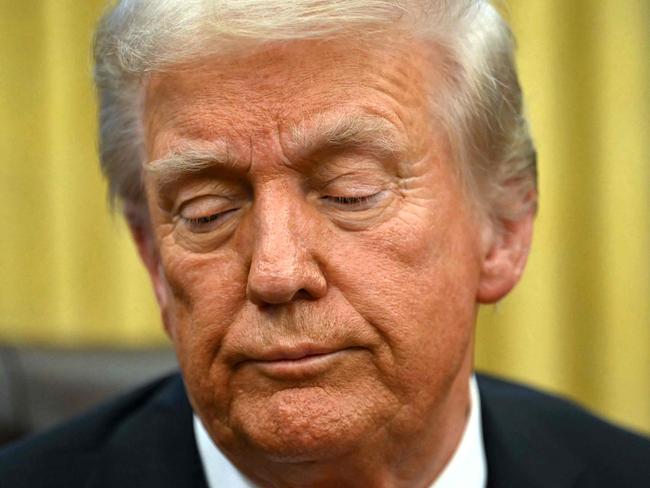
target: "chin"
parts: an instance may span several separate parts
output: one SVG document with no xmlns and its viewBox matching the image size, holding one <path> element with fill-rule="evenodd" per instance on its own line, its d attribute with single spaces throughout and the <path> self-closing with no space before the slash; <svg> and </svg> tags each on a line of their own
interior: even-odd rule
<svg viewBox="0 0 650 488">
<path fill-rule="evenodd" d="M 381 410 L 389 410 L 381 402 L 373 403 L 360 395 L 349 396 L 342 393 L 315 386 L 280 390 L 265 398 L 247 397 L 235 400 L 232 405 L 231 419 L 231 427 L 235 432 L 239 432 L 249 448 L 253 448 L 270 461 L 296 463 L 326 461 L 342 457 L 349 452 L 355 451 L 372 436 L 374 430 L 384 423 L 390 416 Z M 386 417 L 383 423 L 381 417 Z"/>
</svg>

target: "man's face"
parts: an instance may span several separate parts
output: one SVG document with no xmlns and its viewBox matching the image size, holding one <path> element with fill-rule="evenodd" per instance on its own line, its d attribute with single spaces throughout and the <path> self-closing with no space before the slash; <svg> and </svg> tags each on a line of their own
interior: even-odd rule
<svg viewBox="0 0 650 488">
<path fill-rule="evenodd" d="M 235 59 L 209 60 L 151 78 L 145 100 L 145 135 L 151 170 L 144 174 L 154 236 L 150 267 L 168 333 L 174 342 L 192 404 L 212 436 L 230 456 L 245 451 L 249 457 L 295 462 L 330 458 L 373 445 L 398 447 L 433 424 L 440 430 L 453 411 L 464 417 L 477 296 L 484 257 L 480 225 L 466 196 L 443 131 L 431 121 L 426 89 L 436 92 L 436 55 L 424 56 L 423 46 L 394 42 L 390 48 L 357 48 L 335 41 L 289 43 Z"/>
</svg>

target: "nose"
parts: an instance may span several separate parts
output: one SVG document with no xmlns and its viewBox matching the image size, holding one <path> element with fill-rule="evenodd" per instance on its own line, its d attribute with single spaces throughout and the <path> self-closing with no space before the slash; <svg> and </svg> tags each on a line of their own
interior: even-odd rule
<svg viewBox="0 0 650 488">
<path fill-rule="evenodd" d="M 254 216 L 255 224 L 253 252 L 247 285 L 247 297 L 254 303 L 260 306 L 285 304 L 298 299 L 314 300 L 323 297 L 327 290 L 327 282 L 314 253 L 317 237 L 314 233 L 314 218 L 309 216 L 304 202 L 291 197 L 285 190 L 272 195 L 260 196 L 255 203 Z"/>
</svg>

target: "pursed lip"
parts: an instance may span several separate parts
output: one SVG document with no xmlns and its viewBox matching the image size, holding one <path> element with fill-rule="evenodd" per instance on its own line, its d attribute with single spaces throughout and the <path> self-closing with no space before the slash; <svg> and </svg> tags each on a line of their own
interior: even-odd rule
<svg viewBox="0 0 650 488">
<path fill-rule="evenodd" d="M 268 362 L 281 361 L 294 361 L 316 356 L 321 356 L 334 353 L 346 349 L 345 347 L 332 347 L 310 344 L 303 344 L 299 345 L 280 347 L 274 347 L 256 354 L 249 358 L 250 361 Z"/>
<path fill-rule="evenodd" d="M 261 351 L 249 356 L 239 364 L 240 368 L 244 366 L 252 367 L 265 376 L 277 379 L 303 379 L 321 374 L 333 367 L 351 353 L 362 348 L 356 347 L 334 347 L 310 344 L 303 344 L 291 346 L 276 347 Z"/>
</svg>

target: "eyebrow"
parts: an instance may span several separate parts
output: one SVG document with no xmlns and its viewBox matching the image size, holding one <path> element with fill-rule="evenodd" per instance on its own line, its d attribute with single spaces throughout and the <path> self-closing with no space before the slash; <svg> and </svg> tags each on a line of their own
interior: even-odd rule
<svg viewBox="0 0 650 488">
<path fill-rule="evenodd" d="M 160 159 L 153 160 L 145 163 L 144 170 L 155 176 L 159 184 L 164 187 L 181 177 L 202 172 L 215 167 L 229 170 L 235 173 L 242 164 L 228 148 L 227 143 L 218 141 L 208 142 L 200 142 L 190 141 L 184 143 Z"/>
<path fill-rule="evenodd" d="M 386 118 L 375 115 L 365 114 L 352 114 L 343 117 L 320 115 L 295 126 L 289 130 L 289 144 L 298 147 L 301 152 L 309 154 L 325 149 L 336 148 L 354 148 L 373 153 L 382 158 L 389 158 L 398 154 L 403 154 L 406 150 L 405 140 L 400 136 L 396 126 Z"/>
</svg>

